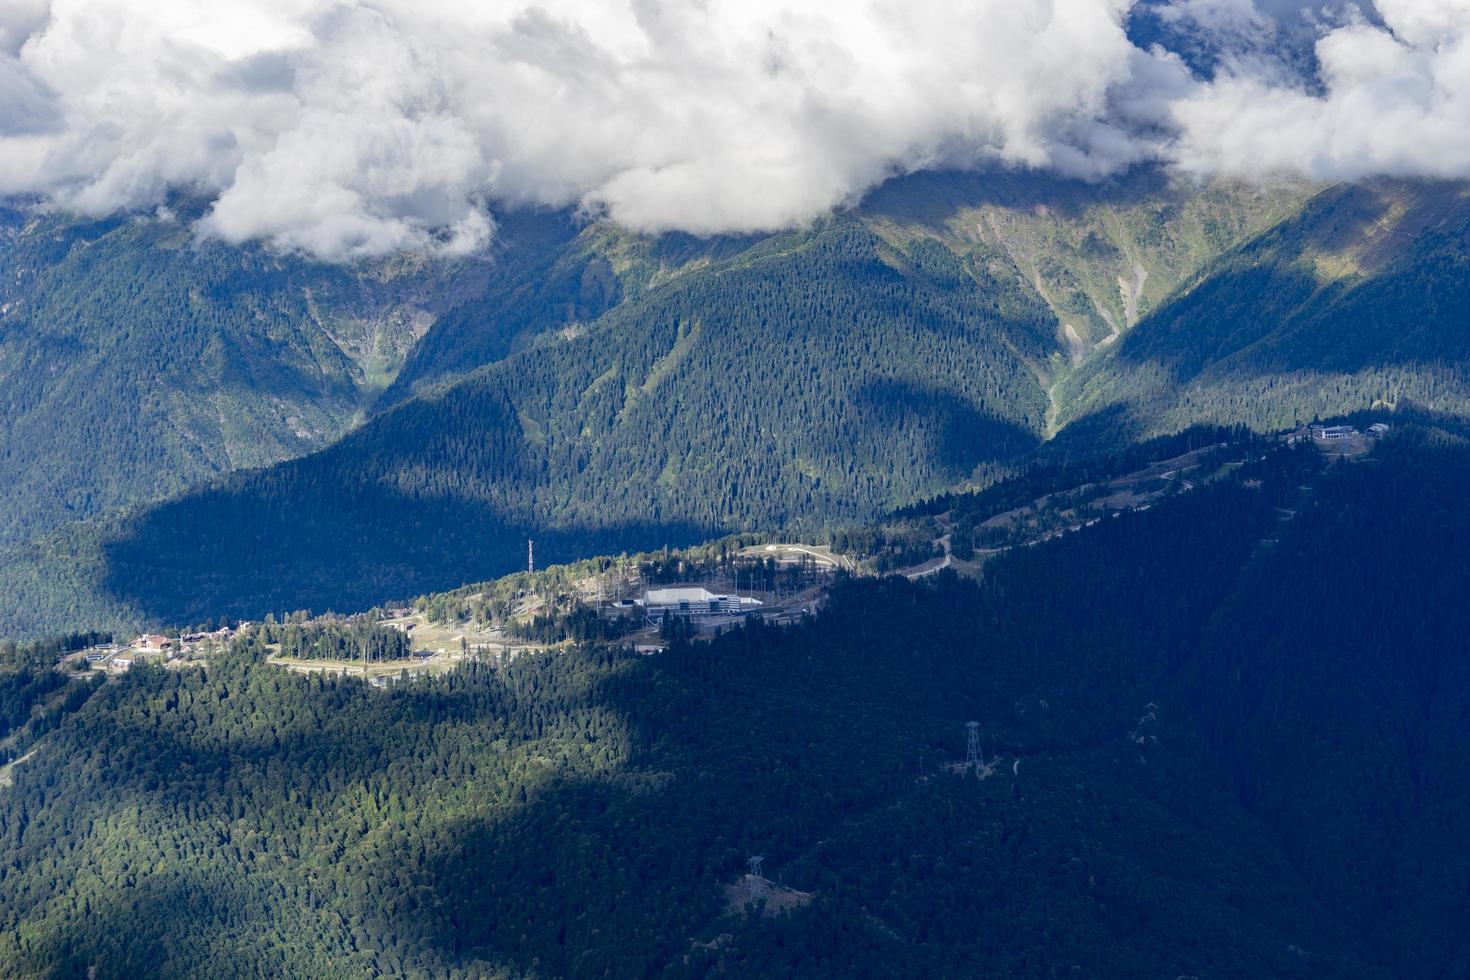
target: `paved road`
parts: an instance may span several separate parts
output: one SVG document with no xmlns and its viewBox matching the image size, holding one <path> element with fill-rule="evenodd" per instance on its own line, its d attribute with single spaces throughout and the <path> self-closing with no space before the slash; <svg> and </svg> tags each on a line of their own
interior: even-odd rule
<svg viewBox="0 0 1470 980">
<path fill-rule="evenodd" d="M 913 580 L 935 574 L 952 564 L 952 555 L 946 554 L 940 559 L 934 560 L 911 571 L 903 572 L 906 578 Z"/>
<path fill-rule="evenodd" d="M 772 545 L 756 545 L 743 549 L 744 553 L 758 556 L 762 554 L 794 552 L 809 555 L 816 559 L 825 563 L 834 563 L 845 570 L 851 571 L 855 570 L 855 564 L 848 556 L 826 551 L 820 551 L 807 546 L 792 544 L 776 544 Z"/>
</svg>

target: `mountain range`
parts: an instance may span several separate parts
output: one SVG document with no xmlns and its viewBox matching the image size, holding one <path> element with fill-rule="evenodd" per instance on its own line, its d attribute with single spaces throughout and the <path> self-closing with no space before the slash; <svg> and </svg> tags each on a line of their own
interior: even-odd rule
<svg viewBox="0 0 1470 980">
<path fill-rule="evenodd" d="M 1006 173 L 922 174 L 889 182 L 854 210 L 789 233 L 739 238 L 647 237 L 545 211 L 508 218 L 492 257 L 452 267 L 336 269 L 184 242 L 176 226 L 153 219 L 111 225 L 119 254 L 153 256 L 183 282 L 202 261 L 271 264 L 256 292 L 232 275 L 230 286 L 275 309 L 290 343 L 268 345 L 269 358 L 219 355 L 217 373 L 157 368 L 159 355 L 109 347 L 109 370 L 132 379 L 100 386 L 64 380 L 17 419 L 66 435 L 69 398 L 119 397 L 146 376 L 156 412 L 121 412 L 128 427 L 155 418 L 150 436 L 89 440 L 28 467 L 18 447 L 8 453 L 31 477 L 11 482 L 11 527 L 37 530 L 8 550 L 3 623 L 15 634 L 38 634 L 68 623 L 186 622 L 291 609 L 357 608 L 506 572 L 521 563 L 527 537 L 540 540 L 546 561 L 689 541 L 745 529 L 850 525 L 946 490 L 987 485 L 1035 454 L 1088 455 L 1204 422 L 1274 429 L 1377 405 L 1459 413 L 1466 407 L 1458 311 L 1470 217 L 1462 184 L 1407 183 L 1330 186 L 1186 183 L 1147 170 L 1101 186 Z M 231 395 L 267 387 L 290 392 L 301 412 L 275 411 L 271 439 L 228 436 L 265 421 L 226 423 Z M 258 314 L 233 319 L 180 314 L 182 324 L 239 353 L 266 321 Z M 81 289 L 99 242 L 73 227 L 50 303 Z M 34 487 L 76 476 L 99 518 L 58 526 L 57 502 Z M 19 234 L 14 255 L 59 232 L 43 223 Z M 311 371 L 291 367 L 297 351 L 318 351 Z M 57 363 L 89 364 L 76 343 Z M 13 330 L 15 349 L 34 343 L 33 331 Z M 212 483 L 197 474 L 242 467 Z M 7 317 L 40 318 L 21 303 Z"/>
<path fill-rule="evenodd" d="M 95 222 L 21 205 L 6 212 L 0 358 L 7 382 L 0 644 L 0 749 L 27 754 L 0 769 L 0 969 L 19 976 L 97 975 L 866 975 L 1456 977 L 1466 972 L 1463 727 L 1470 684 L 1461 655 L 1467 416 L 1465 308 L 1470 188 L 1442 182 L 1196 184 L 1145 171 L 1099 185 L 999 172 L 918 174 L 890 181 L 855 207 L 796 230 L 761 236 L 643 236 L 565 211 L 507 214 L 488 255 L 335 265 L 193 239 L 186 210 Z M 618 645 L 618 623 L 575 607 L 575 577 L 635 562 L 645 582 L 677 582 L 771 534 L 819 542 L 911 576 L 839 576 L 786 626 L 750 625 L 692 642 L 666 620 L 658 657 Z M 369 617 L 308 621 L 309 611 L 358 611 L 414 597 L 427 622 L 513 621 L 517 601 L 551 611 L 518 623 L 552 651 L 378 689 L 354 677 L 298 676 L 275 663 L 287 647 L 309 660 L 415 644 Z M 262 618 L 206 661 L 68 675 L 52 661 L 112 630 L 211 624 Z M 1282 433 L 1312 420 L 1388 421 L 1367 452 L 1342 458 Z M 529 537 L 540 565 L 602 556 L 569 569 L 469 586 L 524 567 Z M 980 764 L 960 764 L 967 722 L 978 719 Z"/>
<path fill-rule="evenodd" d="M 1470 0 L 930 0 L 850 5 L 722 0 L 161 4 L 23 0 L 0 11 L 0 978 L 879 978 L 1454 980 L 1470 977 L 1470 508 Z"/>
</svg>

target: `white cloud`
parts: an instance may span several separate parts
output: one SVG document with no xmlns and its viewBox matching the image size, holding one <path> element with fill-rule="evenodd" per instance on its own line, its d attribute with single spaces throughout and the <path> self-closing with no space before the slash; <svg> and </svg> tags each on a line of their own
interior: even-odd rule
<svg viewBox="0 0 1470 980">
<path fill-rule="evenodd" d="M 87 214 L 156 206 L 176 189 L 208 194 L 215 202 L 199 230 L 231 240 L 259 239 L 332 259 L 412 248 L 465 253 L 492 234 L 494 208 L 520 203 L 582 206 L 643 230 L 748 231 L 797 224 L 851 200 L 892 173 L 993 160 L 1096 178 L 1143 160 L 1167 160 L 1199 172 L 1289 169 L 1317 175 L 1387 171 L 1470 174 L 1465 104 L 1470 88 L 1464 37 L 1470 0 L 1377 0 L 1385 27 L 1357 18 L 1318 29 L 1323 85 L 1311 95 L 1268 57 L 1284 0 L 1173 0 L 1159 9 L 1174 27 L 1235 38 L 1224 48 L 1243 50 L 1212 83 L 1192 79 L 1176 56 L 1132 44 L 1123 26 L 1134 0 L 723 0 L 238 0 L 222 5 L 183 0 L 0 0 L 0 193 L 40 193 Z M 1413 146 L 1433 148 L 1431 164 Z"/>
<path fill-rule="evenodd" d="M 1180 133 L 1172 155 L 1183 167 L 1200 172 L 1251 176 L 1280 171 L 1301 172 L 1318 178 L 1353 179 L 1382 174 L 1453 178 L 1470 177 L 1470 0 L 1377 0 L 1379 25 L 1362 19 L 1327 31 L 1316 43 L 1322 91 L 1316 95 L 1236 73 L 1221 77 L 1178 102 L 1173 109 Z"/>
</svg>

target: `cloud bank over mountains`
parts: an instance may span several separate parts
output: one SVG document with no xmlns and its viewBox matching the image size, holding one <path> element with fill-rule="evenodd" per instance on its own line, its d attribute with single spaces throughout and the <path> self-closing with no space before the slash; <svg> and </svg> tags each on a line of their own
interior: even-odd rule
<svg viewBox="0 0 1470 980">
<path fill-rule="evenodd" d="M 1332 0 L 1309 7 L 1276 0 L 786 0 L 235 0 L 223 5 L 180 0 L 0 0 L 0 195 L 36 194 L 91 215 L 154 207 L 178 190 L 213 200 L 199 231 L 233 241 L 257 239 L 332 260 L 418 249 L 463 255 L 490 240 L 495 209 L 523 204 L 576 205 L 639 230 L 760 231 L 800 223 L 853 200 L 889 176 L 918 169 L 1003 163 L 1093 179 L 1151 160 L 1199 175 L 1357 177 L 1379 174 L 1470 177 L 1470 0 Z"/>
</svg>

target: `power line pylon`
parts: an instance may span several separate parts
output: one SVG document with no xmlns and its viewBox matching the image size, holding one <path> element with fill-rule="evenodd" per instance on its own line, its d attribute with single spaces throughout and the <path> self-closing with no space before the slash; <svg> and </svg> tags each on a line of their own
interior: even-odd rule
<svg viewBox="0 0 1470 980">
<path fill-rule="evenodd" d="M 752 902 L 766 897 L 768 893 L 767 881 L 762 874 L 763 856 L 756 855 L 749 858 L 748 862 L 750 870 L 749 885 L 749 897 Z"/>
<path fill-rule="evenodd" d="M 977 772 L 984 767 L 983 757 L 980 748 L 979 723 L 974 720 L 966 724 L 968 737 L 967 742 L 967 754 L 965 765 L 967 770 L 973 766 Z"/>
</svg>

